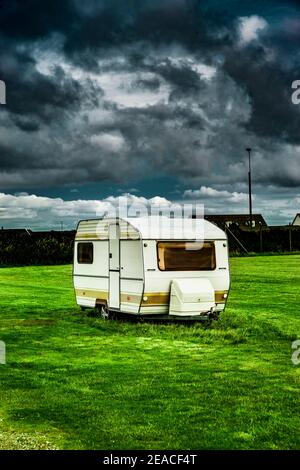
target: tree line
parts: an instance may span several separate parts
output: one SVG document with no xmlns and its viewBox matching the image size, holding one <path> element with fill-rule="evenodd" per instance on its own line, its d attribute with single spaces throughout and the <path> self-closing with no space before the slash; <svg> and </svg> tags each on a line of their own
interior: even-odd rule
<svg viewBox="0 0 300 470">
<path fill-rule="evenodd" d="M 67 264 L 72 262 L 75 231 L 55 232 L 56 231 L 46 232 L 33 232 L 24 230 L 0 230 L 0 265 L 5 266 L 41 265 Z"/>
</svg>

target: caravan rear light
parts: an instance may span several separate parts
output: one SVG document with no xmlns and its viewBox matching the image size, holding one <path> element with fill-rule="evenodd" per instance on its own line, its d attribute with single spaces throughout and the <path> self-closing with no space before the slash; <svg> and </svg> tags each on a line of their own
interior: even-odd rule
<svg viewBox="0 0 300 470">
<path fill-rule="evenodd" d="M 148 297 L 147 296 L 143 296 L 143 301 L 147 301 L 148 299 Z"/>
</svg>

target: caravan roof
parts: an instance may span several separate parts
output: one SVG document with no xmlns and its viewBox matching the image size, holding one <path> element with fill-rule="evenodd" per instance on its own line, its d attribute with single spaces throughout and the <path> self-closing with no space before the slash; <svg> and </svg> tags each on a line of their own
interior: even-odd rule
<svg viewBox="0 0 300 470">
<path fill-rule="evenodd" d="M 138 230 L 141 234 L 143 239 L 157 239 L 161 238 L 166 239 L 194 239 L 198 238 L 209 239 L 224 239 L 224 232 L 215 225 L 203 219 L 181 218 L 171 218 L 164 216 L 148 216 L 150 217 L 136 218 L 126 218 L 125 220 Z"/>
<path fill-rule="evenodd" d="M 77 230 L 76 239 L 108 239 L 108 228 L 111 223 L 117 220 L 120 225 L 121 231 L 121 238 L 131 238 L 154 239 L 187 240 L 214 240 L 226 238 L 225 232 L 213 224 L 204 219 L 180 218 L 171 218 L 164 216 L 148 216 L 150 217 L 124 218 L 109 218 L 86 220 L 79 222 Z"/>
</svg>

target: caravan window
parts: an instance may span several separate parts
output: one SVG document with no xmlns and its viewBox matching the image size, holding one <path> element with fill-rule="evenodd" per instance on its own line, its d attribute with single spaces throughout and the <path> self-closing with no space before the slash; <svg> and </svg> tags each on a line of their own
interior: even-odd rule
<svg viewBox="0 0 300 470">
<path fill-rule="evenodd" d="M 79 264 L 92 264 L 93 262 L 93 243 L 78 243 L 77 248 L 77 260 Z"/>
<path fill-rule="evenodd" d="M 213 242 L 206 242 L 202 243 L 194 242 L 170 242 L 157 242 L 158 265 L 160 270 L 165 271 L 169 271 L 173 270 L 178 271 L 190 271 L 213 270 L 216 268 L 215 247 Z"/>
</svg>

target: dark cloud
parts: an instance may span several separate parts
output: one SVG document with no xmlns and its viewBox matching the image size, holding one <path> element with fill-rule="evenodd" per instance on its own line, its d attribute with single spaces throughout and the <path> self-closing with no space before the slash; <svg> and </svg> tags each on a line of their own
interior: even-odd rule
<svg viewBox="0 0 300 470">
<path fill-rule="evenodd" d="M 54 31 L 65 33 L 71 30 L 75 25 L 79 18 L 76 9 L 72 0 L 65 0 L 62 2 L 58 0 L 46 0 L 42 2 L 38 0 L 0 0 L 0 30 L 3 35 L 14 40 L 25 40 L 29 41 L 41 38 L 53 33 Z"/>
<path fill-rule="evenodd" d="M 62 2 L 55 0 L 46 0 L 42 2 L 38 0 L 1 0 L 0 5 L 0 30 L 4 35 L 13 39 L 30 40 L 39 39 L 56 32 L 66 35 L 66 43 L 65 48 L 67 52 L 77 53 L 82 49 L 91 49 L 107 47 L 127 43 L 133 43 L 140 40 L 155 43 L 178 41 L 189 46 L 194 49 L 205 44 L 211 46 L 221 43 L 214 33 L 224 21 L 224 10 L 222 16 L 215 11 L 203 13 L 203 8 L 208 3 L 200 0 L 146 0 L 142 2 L 125 2 L 121 0 L 104 0 L 80 2 L 75 0 L 66 0 Z"/>
<path fill-rule="evenodd" d="M 247 125 L 248 129 L 252 131 L 259 136 L 266 136 L 296 144 L 300 143 L 299 123 L 300 113 L 300 109 L 292 103 L 291 96 L 291 83 L 297 76 L 297 69 L 292 69 L 284 70 L 279 60 L 268 60 L 264 48 L 248 48 L 246 55 L 244 51 L 236 51 L 227 55 L 224 66 L 224 70 L 242 87 L 244 87 L 251 101 L 252 109 L 251 117 Z"/>
<path fill-rule="evenodd" d="M 88 108 L 98 106 L 104 92 L 88 78 L 83 80 L 74 79 L 63 70 L 59 63 L 49 64 L 50 69 L 49 74 L 41 73 L 38 69 L 37 61 L 30 52 L 30 48 L 21 48 L 5 39 L 4 41 L 5 47 L 0 52 L 0 75 L 7 85 L 7 102 L 5 107 L 1 107 L 0 111 L 8 115 L 8 119 L 18 128 L 26 133 L 34 133 L 46 125 L 52 134 L 51 122 L 56 127 L 60 122 L 62 132 L 70 115 L 79 111 L 83 105 Z M 24 156 L 28 164 L 35 159 L 35 154 Z M 3 168 L 5 157 L 9 153 L 5 151 L 0 161 Z M 34 139 L 40 139 L 37 135 Z"/>
</svg>

